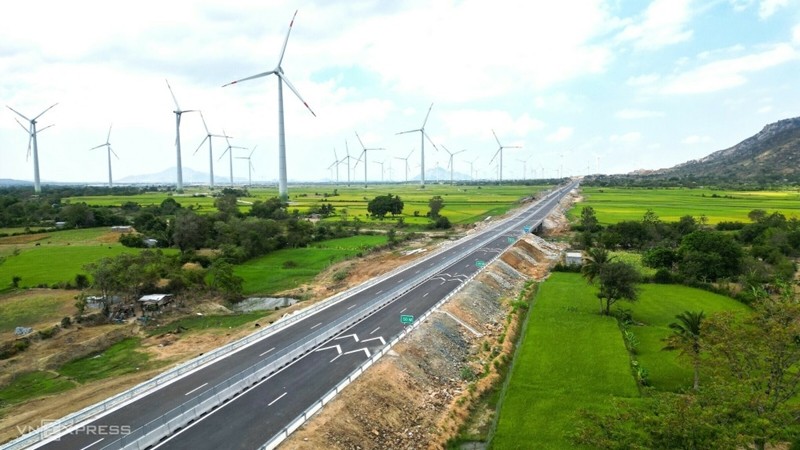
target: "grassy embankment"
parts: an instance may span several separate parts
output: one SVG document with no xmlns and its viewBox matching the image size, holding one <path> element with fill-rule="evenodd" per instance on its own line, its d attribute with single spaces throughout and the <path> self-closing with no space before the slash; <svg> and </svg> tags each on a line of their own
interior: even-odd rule
<svg viewBox="0 0 800 450">
<path fill-rule="evenodd" d="M 592 205 L 601 224 L 606 225 L 625 220 L 640 220 L 648 208 L 652 209 L 662 221 L 677 221 L 681 216 L 691 215 L 699 220 L 701 216 L 705 216 L 709 225 L 725 221 L 734 221 L 749 222 L 747 214 L 754 209 L 763 209 L 769 212 L 780 212 L 788 217 L 800 216 L 799 202 L 800 194 L 796 191 L 723 191 L 706 189 L 664 188 L 660 189 L 583 187 L 582 192 L 584 200 L 573 207 L 569 215 L 575 218 L 580 217 L 581 207 Z"/>
<path fill-rule="evenodd" d="M 630 360 L 619 328 L 614 318 L 599 315 L 599 303 L 595 296 L 596 288 L 589 285 L 577 274 L 554 273 L 541 287 L 534 304 L 502 403 L 497 426 L 491 449 L 527 448 L 564 449 L 576 448 L 568 438 L 573 429 L 577 412 L 581 409 L 600 411 L 610 407 L 612 398 L 638 398 L 639 394 L 630 366 Z M 691 387 L 692 368 L 674 352 L 663 351 L 663 339 L 672 332 L 667 325 L 675 320 L 674 316 L 685 310 L 703 310 L 708 314 L 724 310 L 745 311 L 745 306 L 729 298 L 700 290 L 675 285 L 643 285 L 639 301 L 635 303 L 621 303 L 622 307 L 632 309 L 634 321 L 641 324 L 631 328 L 640 341 L 637 359 L 649 372 L 651 385 L 658 390 L 676 391 Z"/>
</svg>

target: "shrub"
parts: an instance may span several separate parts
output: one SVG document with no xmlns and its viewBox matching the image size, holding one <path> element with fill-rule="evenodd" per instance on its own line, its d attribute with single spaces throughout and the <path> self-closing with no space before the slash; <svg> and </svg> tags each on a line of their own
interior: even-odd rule
<svg viewBox="0 0 800 450">
<path fill-rule="evenodd" d="M 58 326 L 54 326 L 50 328 L 43 330 L 37 332 L 37 336 L 42 340 L 49 339 L 56 335 L 60 329 Z"/>
<path fill-rule="evenodd" d="M 283 268 L 286 269 L 297 268 L 298 266 L 298 264 L 294 261 L 290 260 L 286 260 L 282 265 Z"/>
<path fill-rule="evenodd" d="M 460 373 L 462 380 L 467 381 L 471 381 L 475 380 L 476 377 L 474 372 L 470 367 L 466 366 L 461 369 L 461 373 Z"/>
<path fill-rule="evenodd" d="M 72 322 L 70 318 L 71 317 L 64 317 L 61 319 L 60 326 L 62 328 L 68 328 L 71 326 Z"/>
<path fill-rule="evenodd" d="M 671 271 L 667 269 L 662 268 L 657 270 L 653 277 L 653 282 L 659 284 L 671 284 L 675 282 L 675 278 Z"/>
<path fill-rule="evenodd" d="M 75 287 L 78 289 L 82 289 L 80 290 L 87 288 L 90 284 L 87 275 L 83 274 L 76 274 L 75 279 Z"/>
</svg>

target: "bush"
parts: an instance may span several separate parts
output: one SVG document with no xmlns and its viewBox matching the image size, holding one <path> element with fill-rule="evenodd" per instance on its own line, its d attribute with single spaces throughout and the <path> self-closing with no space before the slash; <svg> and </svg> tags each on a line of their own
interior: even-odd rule
<svg viewBox="0 0 800 450">
<path fill-rule="evenodd" d="M 30 345 L 30 340 L 27 338 L 23 338 L 17 340 L 3 343 L 0 347 L 0 360 L 7 359 L 27 349 Z"/>
<path fill-rule="evenodd" d="M 673 284 L 675 281 L 675 277 L 670 270 L 662 268 L 657 270 L 653 277 L 653 282 L 659 284 Z"/>
<path fill-rule="evenodd" d="M 59 331 L 60 330 L 59 326 L 54 326 L 50 328 L 43 330 L 37 332 L 37 336 L 42 340 L 49 339 L 56 335 Z"/>
<path fill-rule="evenodd" d="M 282 266 L 284 269 L 288 269 L 297 268 L 298 266 L 298 264 L 294 261 L 290 260 L 286 260 L 282 265 Z"/>
<path fill-rule="evenodd" d="M 90 284 L 87 275 L 83 274 L 76 274 L 75 279 L 75 287 L 78 289 L 86 289 Z"/>
<path fill-rule="evenodd" d="M 118 240 L 123 246 L 133 248 L 145 248 L 146 244 L 144 243 L 143 236 L 137 233 L 124 233 L 120 235 Z"/>
<path fill-rule="evenodd" d="M 433 223 L 430 228 L 437 229 L 450 229 L 452 226 L 449 220 L 446 216 L 439 216 Z"/>
<path fill-rule="evenodd" d="M 62 328 L 68 328 L 71 326 L 72 322 L 70 318 L 71 317 L 64 317 L 61 319 L 60 326 Z"/>
</svg>

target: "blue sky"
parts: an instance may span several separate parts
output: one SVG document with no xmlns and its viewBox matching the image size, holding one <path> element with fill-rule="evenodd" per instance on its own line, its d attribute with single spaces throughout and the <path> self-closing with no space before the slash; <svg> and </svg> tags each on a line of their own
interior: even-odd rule
<svg viewBox="0 0 800 450">
<path fill-rule="evenodd" d="M 505 150 L 504 178 L 617 173 L 671 166 L 731 146 L 759 131 L 767 123 L 800 115 L 800 5 L 797 0 L 641 1 L 356 1 L 240 1 L 114 2 L 41 0 L 33 7 L 20 1 L 6 6 L 0 21 L 0 101 L 31 117 L 56 102 L 60 103 L 39 120 L 40 126 L 56 124 L 39 136 L 42 180 L 95 182 L 106 180 L 105 154 L 87 149 L 103 143 L 110 123 L 114 124 L 110 142 L 121 159 L 112 161 L 115 178 L 160 171 L 175 165 L 173 103 L 163 79 L 168 78 L 183 109 L 202 109 L 212 132 L 227 131 L 234 145 L 258 148 L 252 157 L 257 181 L 277 178 L 277 84 L 273 76 L 222 88 L 223 83 L 274 68 L 293 12 L 299 9 L 283 64 L 284 72 L 318 116 L 314 118 L 288 89 L 284 89 L 289 179 L 294 180 L 330 180 L 334 151 L 343 158 L 346 139 L 352 156 L 359 152 L 356 130 L 367 145 L 389 149 L 369 156 L 371 161 L 385 159 L 386 179 L 403 179 L 402 157 L 413 149 L 412 168 L 420 162 L 418 135 L 395 135 L 420 126 L 431 103 L 435 103 L 426 129 L 435 143 L 466 152 L 456 156 L 455 171 L 469 173 L 469 160 L 483 179 L 496 177 L 494 129 L 504 144 L 524 147 Z M 27 137 L 7 108 L 0 116 L 0 178 L 33 179 L 32 162 L 25 159 Z M 181 126 L 183 166 L 208 172 L 207 148 L 194 152 L 205 134 L 198 115 L 185 114 Z M 426 146 L 426 167 L 447 166 L 447 153 Z M 226 145 L 215 142 L 215 173 L 228 174 L 228 158 L 216 161 Z M 246 177 L 246 161 L 237 160 L 234 167 L 236 176 Z M 369 179 L 381 179 L 380 165 L 369 163 Z M 527 159 L 528 173 L 523 175 L 521 159 Z"/>
</svg>

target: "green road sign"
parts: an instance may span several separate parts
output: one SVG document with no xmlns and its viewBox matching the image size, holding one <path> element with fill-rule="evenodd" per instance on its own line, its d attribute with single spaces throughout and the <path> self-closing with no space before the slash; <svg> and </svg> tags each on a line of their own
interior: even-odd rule
<svg viewBox="0 0 800 450">
<path fill-rule="evenodd" d="M 405 325 L 412 324 L 414 320 L 414 316 L 412 315 L 401 315 L 400 317 L 401 323 Z"/>
<path fill-rule="evenodd" d="M 529 226 L 525 226 L 523 229 L 525 233 L 529 233 L 531 231 L 531 227 Z"/>
<path fill-rule="evenodd" d="M 513 244 L 516 240 L 515 238 L 511 237 L 507 237 L 507 240 L 509 244 Z"/>
<path fill-rule="evenodd" d="M 475 263 L 476 267 L 481 268 L 485 267 L 486 264 L 485 261 L 481 260 L 477 260 Z"/>
</svg>

